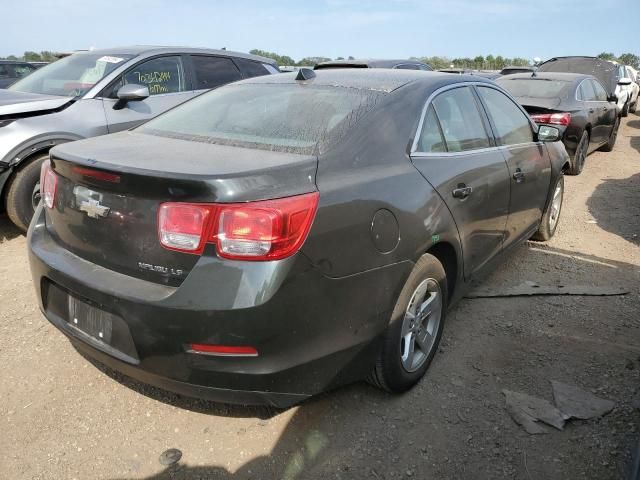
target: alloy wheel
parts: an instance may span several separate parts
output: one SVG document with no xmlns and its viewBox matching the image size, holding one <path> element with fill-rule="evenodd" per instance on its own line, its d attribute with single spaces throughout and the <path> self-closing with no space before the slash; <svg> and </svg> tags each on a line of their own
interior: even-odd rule
<svg viewBox="0 0 640 480">
<path fill-rule="evenodd" d="M 441 321 L 443 304 L 442 299 L 442 291 L 438 282 L 432 278 L 428 278 L 419 284 L 412 296 L 404 315 L 401 336 L 401 359 L 403 368 L 408 372 L 414 372 L 423 366 L 436 344 L 436 338 Z"/>
</svg>

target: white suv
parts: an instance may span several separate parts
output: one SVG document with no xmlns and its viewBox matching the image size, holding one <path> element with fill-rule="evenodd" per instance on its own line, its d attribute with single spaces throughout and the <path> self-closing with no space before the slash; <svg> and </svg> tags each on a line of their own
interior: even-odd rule
<svg viewBox="0 0 640 480">
<path fill-rule="evenodd" d="M 625 66 L 626 76 L 632 80 L 631 84 L 626 87 L 630 90 L 629 109 L 630 112 L 635 113 L 636 111 L 639 93 L 640 93 L 640 89 L 638 73 L 633 67 L 629 66 Z"/>
</svg>

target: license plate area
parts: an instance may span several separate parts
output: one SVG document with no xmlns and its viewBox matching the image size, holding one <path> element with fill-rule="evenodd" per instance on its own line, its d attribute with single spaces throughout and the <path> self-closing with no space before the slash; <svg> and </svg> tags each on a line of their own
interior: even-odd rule
<svg viewBox="0 0 640 480">
<path fill-rule="evenodd" d="M 93 306 L 70 295 L 68 297 L 68 321 L 72 327 L 76 328 L 82 332 L 99 341 L 107 344 L 111 344 L 113 331 L 114 315 Z"/>
</svg>

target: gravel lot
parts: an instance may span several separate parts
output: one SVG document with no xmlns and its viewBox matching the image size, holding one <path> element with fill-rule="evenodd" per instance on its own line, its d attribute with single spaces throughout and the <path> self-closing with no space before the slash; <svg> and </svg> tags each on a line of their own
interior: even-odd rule
<svg viewBox="0 0 640 480">
<path fill-rule="evenodd" d="M 233 407 L 188 399 L 137 384 L 87 361 L 46 321 L 37 308 L 28 268 L 25 240 L 2 216 L 0 222 L 0 479 L 133 479 L 411 478 L 621 479 L 628 471 L 640 426 L 640 117 L 632 114 L 622 125 L 615 152 L 591 154 L 580 177 L 567 177 L 565 203 L 557 236 L 548 244 L 526 243 L 503 261 L 481 284 L 497 288 L 533 281 L 541 285 L 622 286 L 631 291 L 628 295 L 607 297 L 559 296 L 463 300 L 449 315 L 441 351 L 424 380 L 408 394 L 394 398 L 361 383 L 317 397 L 286 411 Z M 547 435 L 528 435 L 506 414 L 503 388 L 551 399 L 551 379 L 577 385 L 617 402 L 615 409 L 602 419 L 569 422 L 563 431 L 550 429 Z M 179 448 L 184 454 L 179 464 L 164 468 L 158 458 L 167 448 Z"/>
</svg>

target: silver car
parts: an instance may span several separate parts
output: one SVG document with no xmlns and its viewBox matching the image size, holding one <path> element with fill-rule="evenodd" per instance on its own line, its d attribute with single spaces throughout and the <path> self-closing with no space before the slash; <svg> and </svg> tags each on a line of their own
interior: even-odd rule
<svg viewBox="0 0 640 480">
<path fill-rule="evenodd" d="M 40 167 L 52 146 L 67 142 L 129 129 L 205 91 L 240 79 L 279 72 L 277 65 L 267 58 L 221 50 L 143 46 L 90 51 L 74 54 L 42 68 L 14 84 L 6 90 L 0 90 L 0 196 L 10 219 L 21 229 L 26 230 L 39 200 L 39 177 Z"/>
</svg>

